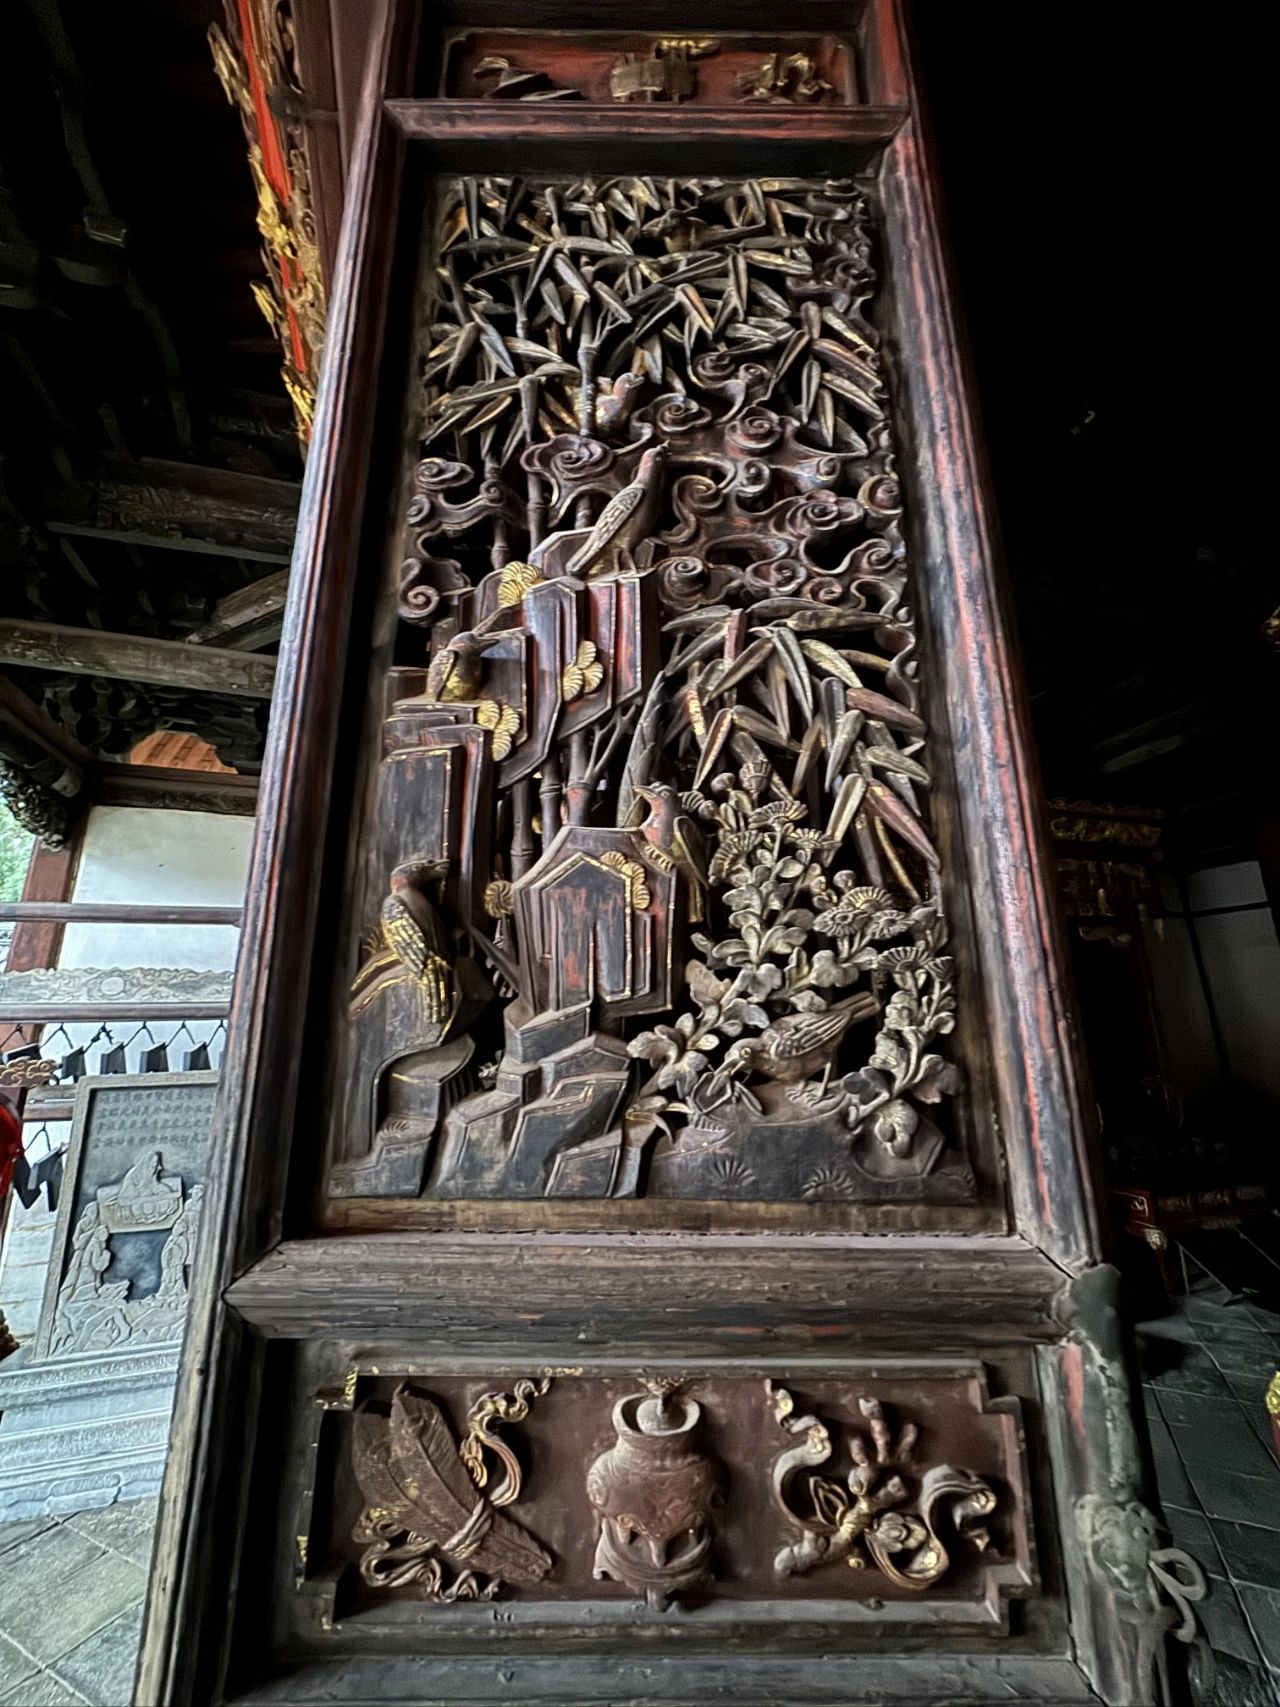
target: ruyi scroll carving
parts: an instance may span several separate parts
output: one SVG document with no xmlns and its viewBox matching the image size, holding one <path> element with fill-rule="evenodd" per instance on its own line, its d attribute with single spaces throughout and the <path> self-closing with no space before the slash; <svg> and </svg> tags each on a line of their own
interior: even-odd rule
<svg viewBox="0 0 1280 1707">
<path fill-rule="evenodd" d="M 971 1472 L 943 1464 L 930 1467 L 917 1476 L 913 1462 L 920 1430 L 909 1421 L 894 1429 L 879 1400 L 864 1398 L 858 1404 L 868 1432 L 849 1431 L 846 1444 L 851 1467 L 844 1482 L 810 1472 L 829 1463 L 835 1450 L 829 1427 L 814 1414 L 795 1415 L 795 1400 L 786 1389 L 767 1383 L 781 1428 L 804 1439 L 776 1459 L 771 1477 L 775 1506 L 801 1534 L 776 1553 L 775 1572 L 780 1579 L 841 1561 L 858 1570 L 871 1564 L 897 1587 L 919 1591 L 939 1583 L 952 1561 L 939 1531 L 949 1529 L 959 1540 L 981 1551 L 989 1545 L 989 1533 L 978 1521 L 994 1513 L 997 1499 L 989 1484 Z"/>
<path fill-rule="evenodd" d="M 421 634 L 421 665 L 393 671 L 384 734 L 365 953 L 352 990 L 344 1131 L 331 1184 L 338 1193 L 418 1193 L 439 1197 L 656 1196 L 814 1200 L 911 1195 L 956 1157 L 935 1114 L 959 1081 L 943 1050 L 955 1019 L 898 485 L 878 337 L 868 310 L 875 286 L 868 198 L 851 181 L 612 179 L 551 182 L 465 178 L 444 191 L 435 253 L 433 322 L 422 368 L 422 449 L 408 510 L 400 615 Z"/>
</svg>

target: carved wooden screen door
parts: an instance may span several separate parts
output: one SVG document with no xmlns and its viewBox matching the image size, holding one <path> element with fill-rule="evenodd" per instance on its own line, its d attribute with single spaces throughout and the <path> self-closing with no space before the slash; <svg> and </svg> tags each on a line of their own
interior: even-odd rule
<svg viewBox="0 0 1280 1707">
<path fill-rule="evenodd" d="M 188 1353 L 138 1699 L 153 1701 L 1149 1700 L 1162 1632 L 1109 1282 L 1098 1248 L 1019 704 L 995 592 L 978 469 L 939 256 L 934 198 L 895 3 L 561 5 L 528 30 L 529 7 L 487 0 L 415 10 L 404 0 L 375 31 L 283 656 L 203 1279 Z"/>
</svg>

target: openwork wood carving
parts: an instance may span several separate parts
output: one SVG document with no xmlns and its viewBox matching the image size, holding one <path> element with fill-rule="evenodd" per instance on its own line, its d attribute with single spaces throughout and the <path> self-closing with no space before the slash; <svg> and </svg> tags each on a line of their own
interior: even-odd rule
<svg viewBox="0 0 1280 1707">
<path fill-rule="evenodd" d="M 868 201 L 853 183 L 802 179 L 525 181 L 466 178 L 448 188 L 439 214 L 434 319 L 423 367 L 422 450 L 409 509 L 400 615 L 423 633 L 422 667 L 394 671 L 384 744 L 366 955 L 355 980 L 339 1192 L 513 1197 L 653 1195 L 824 1200 L 909 1194 L 940 1164 L 947 1140 L 931 1112 L 959 1083 L 939 1046 L 955 1024 L 901 517 L 877 332 L 866 311 L 875 286 Z M 803 70 L 770 62 L 759 94 Z"/>
<path fill-rule="evenodd" d="M 543 1579 L 553 1562 L 545 1549 L 500 1509 L 517 1501 L 522 1486 L 522 1470 L 513 1449 L 495 1432 L 498 1425 L 522 1423 L 533 1400 L 548 1391 L 550 1379 L 517 1381 L 512 1394 L 488 1393 L 470 1410 L 466 1438 L 457 1446 L 444 1414 L 433 1401 L 402 1383 L 392 1395 L 388 1412 L 367 1403 L 356 1416 L 353 1449 L 355 1477 L 366 1502 L 352 1535 L 362 1549 L 359 1572 L 369 1587 L 385 1589 L 412 1587 L 422 1598 L 436 1602 L 495 1597 L 508 1582 L 528 1587 Z M 489 1457 L 500 1465 L 499 1481 L 491 1486 Z"/>
<path fill-rule="evenodd" d="M 868 1432 L 850 1431 L 845 1445 L 852 1465 L 844 1481 L 809 1473 L 828 1463 L 835 1451 L 829 1427 L 815 1414 L 796 1415 L 794 1397 L 784 1388 L 767 1383 L 781 1428 L 803 1440 L 776 1458 L 771 1476 L 775 1507 L 801 1535 L 777 1552 L 774 1569 L 779 1579 L 841 1561 L 858 1570 L 871 1564 L 898 1587 L 919 1591 L 933 1586 L 947 1574 L 952 1562 L 940 1530 L 981 1551 L 989 1545 L 989 1532 L 979 1522 L 996 1511 L 996 1496 L 986 1480 L 943 1463 L 918 1472 L 913 1461 L 920 1431 L 909 1421 L 894 1429 L 879 1401 L 863 1398 L 858 1404 Z"/>
</svg>

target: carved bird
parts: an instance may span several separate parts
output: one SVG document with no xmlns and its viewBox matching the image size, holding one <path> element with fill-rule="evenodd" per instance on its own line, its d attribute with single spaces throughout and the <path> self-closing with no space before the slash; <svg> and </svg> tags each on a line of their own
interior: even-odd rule
<svg viewBox="0 0 1280 1707">
<path fill-rule="evenodd" d="M 700 835 L 692 819 L 681 808 L 676 790 L 665 782 L 638 786 L 635 793 L 649 803 L 651 811 L 639 829 L 657 864 L 670 868 L 673 864 L 686 881 L 689 893 L 689 918 L 696 923 L 704 917 L 703 895 L 709 883 Z"/>
<path fill-rule="evenodd" d="M 381 907 L 382 936 L 389 950 L 404 965 L 419 987 L 428 1021 L 435 1025 L 447 1025 L 452 1013 L 453 977 L 444 925 L 420 886 L 423 881 L 440 875 L 438 866 L 404 866 L 392 872 L 389 893 Z"/>
<path fill-rule="evenodd" d="M 426 696 L 430 700 L 455 702 L 473 699 L 478 696 L 481 680 L 481 662 L 482 640 L 469 630 L 455 635 L 431 660 L 427 673 Z"/>
<path fill-rule="evenodd" d="M 659 514 L 662 489 L 662 473 L 668 454 L 666 444 L 660 444 L 644 452 L 641 458 L 635 480 L 611 499 L 591 529 L 587 539 L 566 566 L 571 574 L 588 573 L 603 563 L 609 568 L 619 552 L 633 550 L 651 532 Z"/>
<path fill-rule="evenodd" d="M 628 372 L 618 377 L 611 386 L 605 388 L 596 405 L 596 425 L 599 432 L 605 435 L 611 434 L 625 424 L 635 400 L 635 395 L 644 383 L 644 375 Z"/>
<path fill-rule="evenodd" d="M 873 1016 L 879 1009 L 879 1002 L 869 992 L 862 992 L 823 1011 L 790 1014 L 778 1019 L 755 1039 L 745 1039 L 735 1044 L 725 1059 L 725 1067 L 749 1067 L 783 1083 L 797 1083 L 809 1077 L 822 1066 L 828 1064 L 850 1026 Z"/>
</svg>

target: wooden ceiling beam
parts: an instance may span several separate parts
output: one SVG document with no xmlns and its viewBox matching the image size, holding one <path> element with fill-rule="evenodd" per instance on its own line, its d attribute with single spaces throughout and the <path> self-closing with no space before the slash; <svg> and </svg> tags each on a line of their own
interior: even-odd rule
<svg viewBox="0 0 1280 1707">
<path fill-rule="evenodd" d="M 0 665 L 136 682 L 214 694 L 270 699 L 276 666 L 275 659 L 221 648 L 191 646 L 186 643 L 20 620 L 0 620 Z"/>
<path fill-rule="evenodd" d="M 220 772 L 190 771 L 134 764 L 102 762 L 96 776 L 94 800 L 103 805 L 158 808 L 250 817 L 256 812 L 259 784 L 257 776 Z"/>
<path fill-rule="evenodd" d="M 50 532 L 75 536 L 108 538 L 129 544 L 241 558 L 264 563 L 289 564 L 297 521 L 300 487 L 295 482 L 159 459 L 106 456 L 99 458 L 83 489 L 70 496 L 51 498 L 44 523 Z"/>
<path fill-rule="evenodd" d="M 231 593 L 217 602 L 209 620 L 187 637 L 187 643 L 204 646 L 214 642 L 245 650 L 253 649 L 278 640 L 282 631 L 284 610 L 288 586 L 288 570 L 280 570 Z"/>
</svg>

